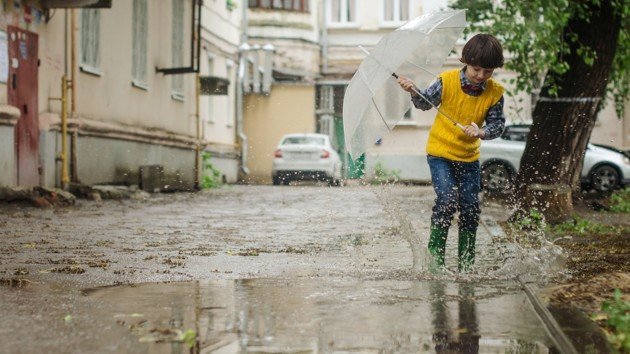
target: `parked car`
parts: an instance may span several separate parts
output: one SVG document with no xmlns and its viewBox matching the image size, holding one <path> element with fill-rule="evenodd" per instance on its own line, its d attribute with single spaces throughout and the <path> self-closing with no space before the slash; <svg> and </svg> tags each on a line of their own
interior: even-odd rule
<svg viewBox="0 0 630 354">
<path fill-rule="evenodd" d="M 484 189 L 491 191 L 502 191 L 508 189 L 513 182 L 519 169 L 521 157 L 524 151 L 527 138 L 531 125 L 510 125 L 506 127 L 501 137 L 493 140 L 484 140 L 481 144 L 481 155 L 480 162 L 482 170 L 481 184 Z M 581 178 L 583 186 L 589 187 L 601 192 L 611 191 L 630 183 L 630 159 L 625 154 L 610 148 L 588 144 L 585 155 Z"/>
<path fill-rule="evenodd" d="M 340 158 L 338 154 L 332 146 L 329 137 L 323 134 L 318 134 L 290 134 L 283 136 L 274 153 L 272 172 L 272 180 L 274 185 L 287 184 L 293 180 L 320 180 L 328 182 L 328 184 L 337 186 L 341 184 L 341 178 L 342 166 Z"/>
</svg>

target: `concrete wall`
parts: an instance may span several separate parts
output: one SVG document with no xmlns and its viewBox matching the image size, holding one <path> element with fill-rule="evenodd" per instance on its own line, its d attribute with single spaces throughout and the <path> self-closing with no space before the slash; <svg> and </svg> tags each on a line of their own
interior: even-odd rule
<svg viewBox="0 0 630 354">
<path fill-rule="evenodd" d="M 0 185 L 12 186 L 16 184 L 16 163 L 14 145 L 14 125 L 0 125 Z"/>
<path fill-rule="evenodd" d="M 247 166 L 250 170 L 250 174 L 244 178 L 246 182 L 259 183 L 271 183 L 271 170 L 274 152 L 282 136 L 291 133 L 308 133 L 315 132 L 315 107 L 314 103 L 315 89 L 313 85 L 284 84 L 275 84 L 272 88 L 271 95 L 267 97 L 252 95 L 246 96 L 244 108 L 244 131 L 249 140 L 248 159 Z"/>
<path fill-rule="evenodd" d="M 184 188 L 192 186 L 194 179 L 193 168 L 195 155 L 193 150 L 189 150 L 172 147 L 148 144 L 136 142 L 115 140 L 83 136 L 78 139 L 78 173 L 81 183 L 88 184 L 116 184 L 139 185 L 139 167 L 145 165 L 162 165 L 164 169 L 164 182 L 172 187 Z"/>
</svg>

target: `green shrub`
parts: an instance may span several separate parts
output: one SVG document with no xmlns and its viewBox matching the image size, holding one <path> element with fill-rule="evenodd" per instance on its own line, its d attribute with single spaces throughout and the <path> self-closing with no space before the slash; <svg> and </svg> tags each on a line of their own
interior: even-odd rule
<svg viewBox="0 0 630 354">
<path fill-rule="evenodd" d="M 626 188 L 615 192 L 610 196 L 610 210 L 614 212 L 630 213 L 630 188 Z"/>
<path fill-rule="evenodd" d="M 574 235 L 613 234 L 618 233 L 622 231 L 622 227 L 613 225 L 599 223 L 590 221 L 579 216 L 574 216 L 572 219 L 557 225 L 550 227 L 552 232 L 559 235 L 565 235 L 570 234 Z"/>
<path fill-rule="evenodd" d="M 621 299 L 621 291 L 616 289 L 612 300 L 605 301 L 602 305 L 602 311 L 606 317 L 606 325 L 608 326 L 607 335 L 610 342 L 615 349 L 626 354 L 630 352 L 630 301 L 625 301 Z"/>
<path fill-rule="evenodd" d="M 220 187 L 222 183 L 221 176 L 221 172 L 212 165 L 211 161 L 211 154 L 205 151 L 202 156 L 202 177 L 200 185 L 202 189 L 216 188 Z"/>
<path fill-rule="evenodd" d="M 378 162 L 375 167 L 375 178 L 370 182 L 373 184 L 381 184 L 394 183 L 400 180 L 400 170 L 389 170 L 385 169 L 381 162 Z"/>
</svg>

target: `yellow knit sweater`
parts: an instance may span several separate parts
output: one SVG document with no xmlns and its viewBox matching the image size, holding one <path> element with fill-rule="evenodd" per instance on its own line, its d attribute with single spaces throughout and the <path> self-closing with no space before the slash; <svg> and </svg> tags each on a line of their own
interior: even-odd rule
<svg viewBox="0 0 630 354">
<path fill-rule="evenodd" d="M 478 96 L 470 96 L 462 91 L 460 79 L 460 69 L 443 72 L 440 76 L 442 83 L 442 97 L 440 110 L 464 126 L 469 125 L 473 122 L 482 127 L 489 108 L 498 102 L 503 94 L 504 90 L 502 86 L 492 79 L 488 79 L 485 90 Z M 472 162 L 479 159 L 479 153 L 480 139 L 467 136 L 447 118 L 438 112 L 429 134 L 426 151 L 430 155 L 456 161 L 467 162 Z"/>
</svg>

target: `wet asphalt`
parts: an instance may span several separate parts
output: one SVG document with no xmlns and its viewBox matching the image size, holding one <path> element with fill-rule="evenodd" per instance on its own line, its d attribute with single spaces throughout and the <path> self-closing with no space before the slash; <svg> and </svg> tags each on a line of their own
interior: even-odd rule
<svg viewBox="0 0 630 354">
<path fill-rule="evenodd" d="M 196 193 L 156 194 L 145 200 L 103 201 L 81 201 L 74 207 L 41 209 L 15 205 L 0 206 L 0 280 L 0 340 L 2 353 L 58 352 L 65 353 L 109 352 L 165 353 L 312 352 L 464 352 L 468 353 L 547 352 L 552 343 L 514 278 L 518 273 L 543 282 L 554 270 L 540 268 L 536 253 L 525 258 L 498 232 L 497 222 L 508 218 L 509 210 L 491 203 L 483 203 L 482 223 L 477 236 L 477 265 L 474 274 L 456 275 L 456 224 L 452 228 L 447 247 L 447 267 L 453 274 L 432 275 L 424 270 L 430 213 L 434 195 L 430 186 L 350 186 L 338 188 L 314 184 L 284 186 L 254 186 L 232 185 Z"/>
</svg>

